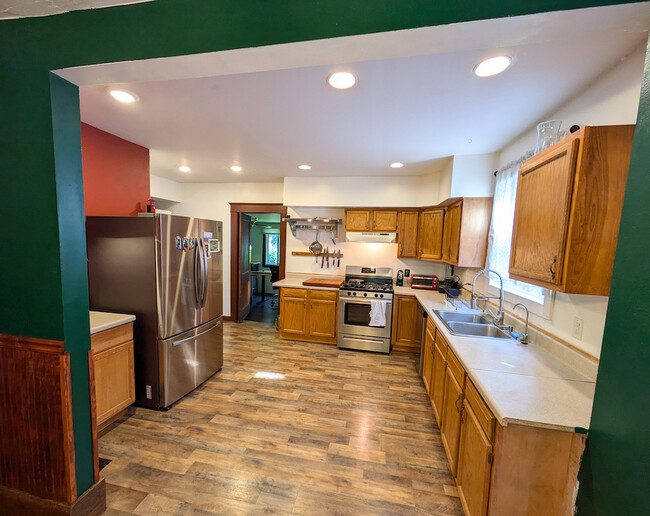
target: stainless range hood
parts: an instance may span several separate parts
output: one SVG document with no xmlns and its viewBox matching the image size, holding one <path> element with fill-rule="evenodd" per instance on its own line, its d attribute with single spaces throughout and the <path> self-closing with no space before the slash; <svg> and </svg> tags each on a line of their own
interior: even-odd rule
<svg viewBox="0 0 650 516">
<path fill-rule="evenodd" d="M 397 243 L 397 233 L 388 233 L 366 232 L 346 232 L 346 241 L 351 242 L 376 243 Z"/>
</svg>

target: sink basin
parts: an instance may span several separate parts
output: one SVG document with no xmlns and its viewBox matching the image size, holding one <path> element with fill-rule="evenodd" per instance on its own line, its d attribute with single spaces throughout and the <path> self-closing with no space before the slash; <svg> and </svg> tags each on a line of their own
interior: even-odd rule
<svg viewBox="0 0 650 516">
<path fill-rule="evenodd" d="M 456 311 L 451 311 L 437 310 L 436 313 L 446 322 L 456 321 L 460 322 L 482 324 L 491 324 L 491 318 L 485 314 L 477 313 L 460 312 Z"/>
<path fill-rule="evenodd" d="M 491 324 L 479 324 L 455 321 L 444 321 L 452 334 L 458 335 L 495 338 L 506 339 L 511 339 L 510 335 L 495 326 Z"/>
</svg>

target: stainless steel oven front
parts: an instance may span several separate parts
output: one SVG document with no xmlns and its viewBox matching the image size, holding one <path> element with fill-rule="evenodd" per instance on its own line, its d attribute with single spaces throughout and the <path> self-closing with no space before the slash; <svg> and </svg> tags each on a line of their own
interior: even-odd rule
<svg viewBox="0 0 650 516">
<path fill-rule="evenodd" d="M 381 326 L 370 326 L 371 303 L 376 299 L 364 298 L 362 292 L 353 292 L 341 290 L 339 296 L 338 331 L 337 343 L 339 348 L 354 349 L 390 353 L 390 347 L 392 316 L 392 294 L 385 294 L 380 301 L 385 303 L 385 324 Z"/>
</svg>

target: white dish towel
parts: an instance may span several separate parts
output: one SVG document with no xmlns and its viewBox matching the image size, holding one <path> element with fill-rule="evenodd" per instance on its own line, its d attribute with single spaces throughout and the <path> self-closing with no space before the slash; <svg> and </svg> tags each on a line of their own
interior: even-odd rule
<svg viewBox="0 0 650 516">
<path fill-rule="evenodd" d="M 386 327 L 386 306 L 387 302 L 384 300 L 371 300 L 370 321 L 369 326 L 374 327 Z"/>
</svg>

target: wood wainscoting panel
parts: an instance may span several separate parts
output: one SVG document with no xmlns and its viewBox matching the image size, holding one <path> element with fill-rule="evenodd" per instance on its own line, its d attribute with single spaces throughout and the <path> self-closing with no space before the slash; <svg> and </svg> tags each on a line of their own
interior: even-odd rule
<svg viewBox="0 0 650 516">
<path fill-rule="evenodd" d="M 41 498 L 70 503 L 78 497 L 76 485 L 69 356 L 63 352 L 63 343 L 56 341 L 48 345 L 46 341 L 31 339 L 22 339 L 0 334 L 0 433 L 0 485 L 29 493 Z"/>
</svg>

